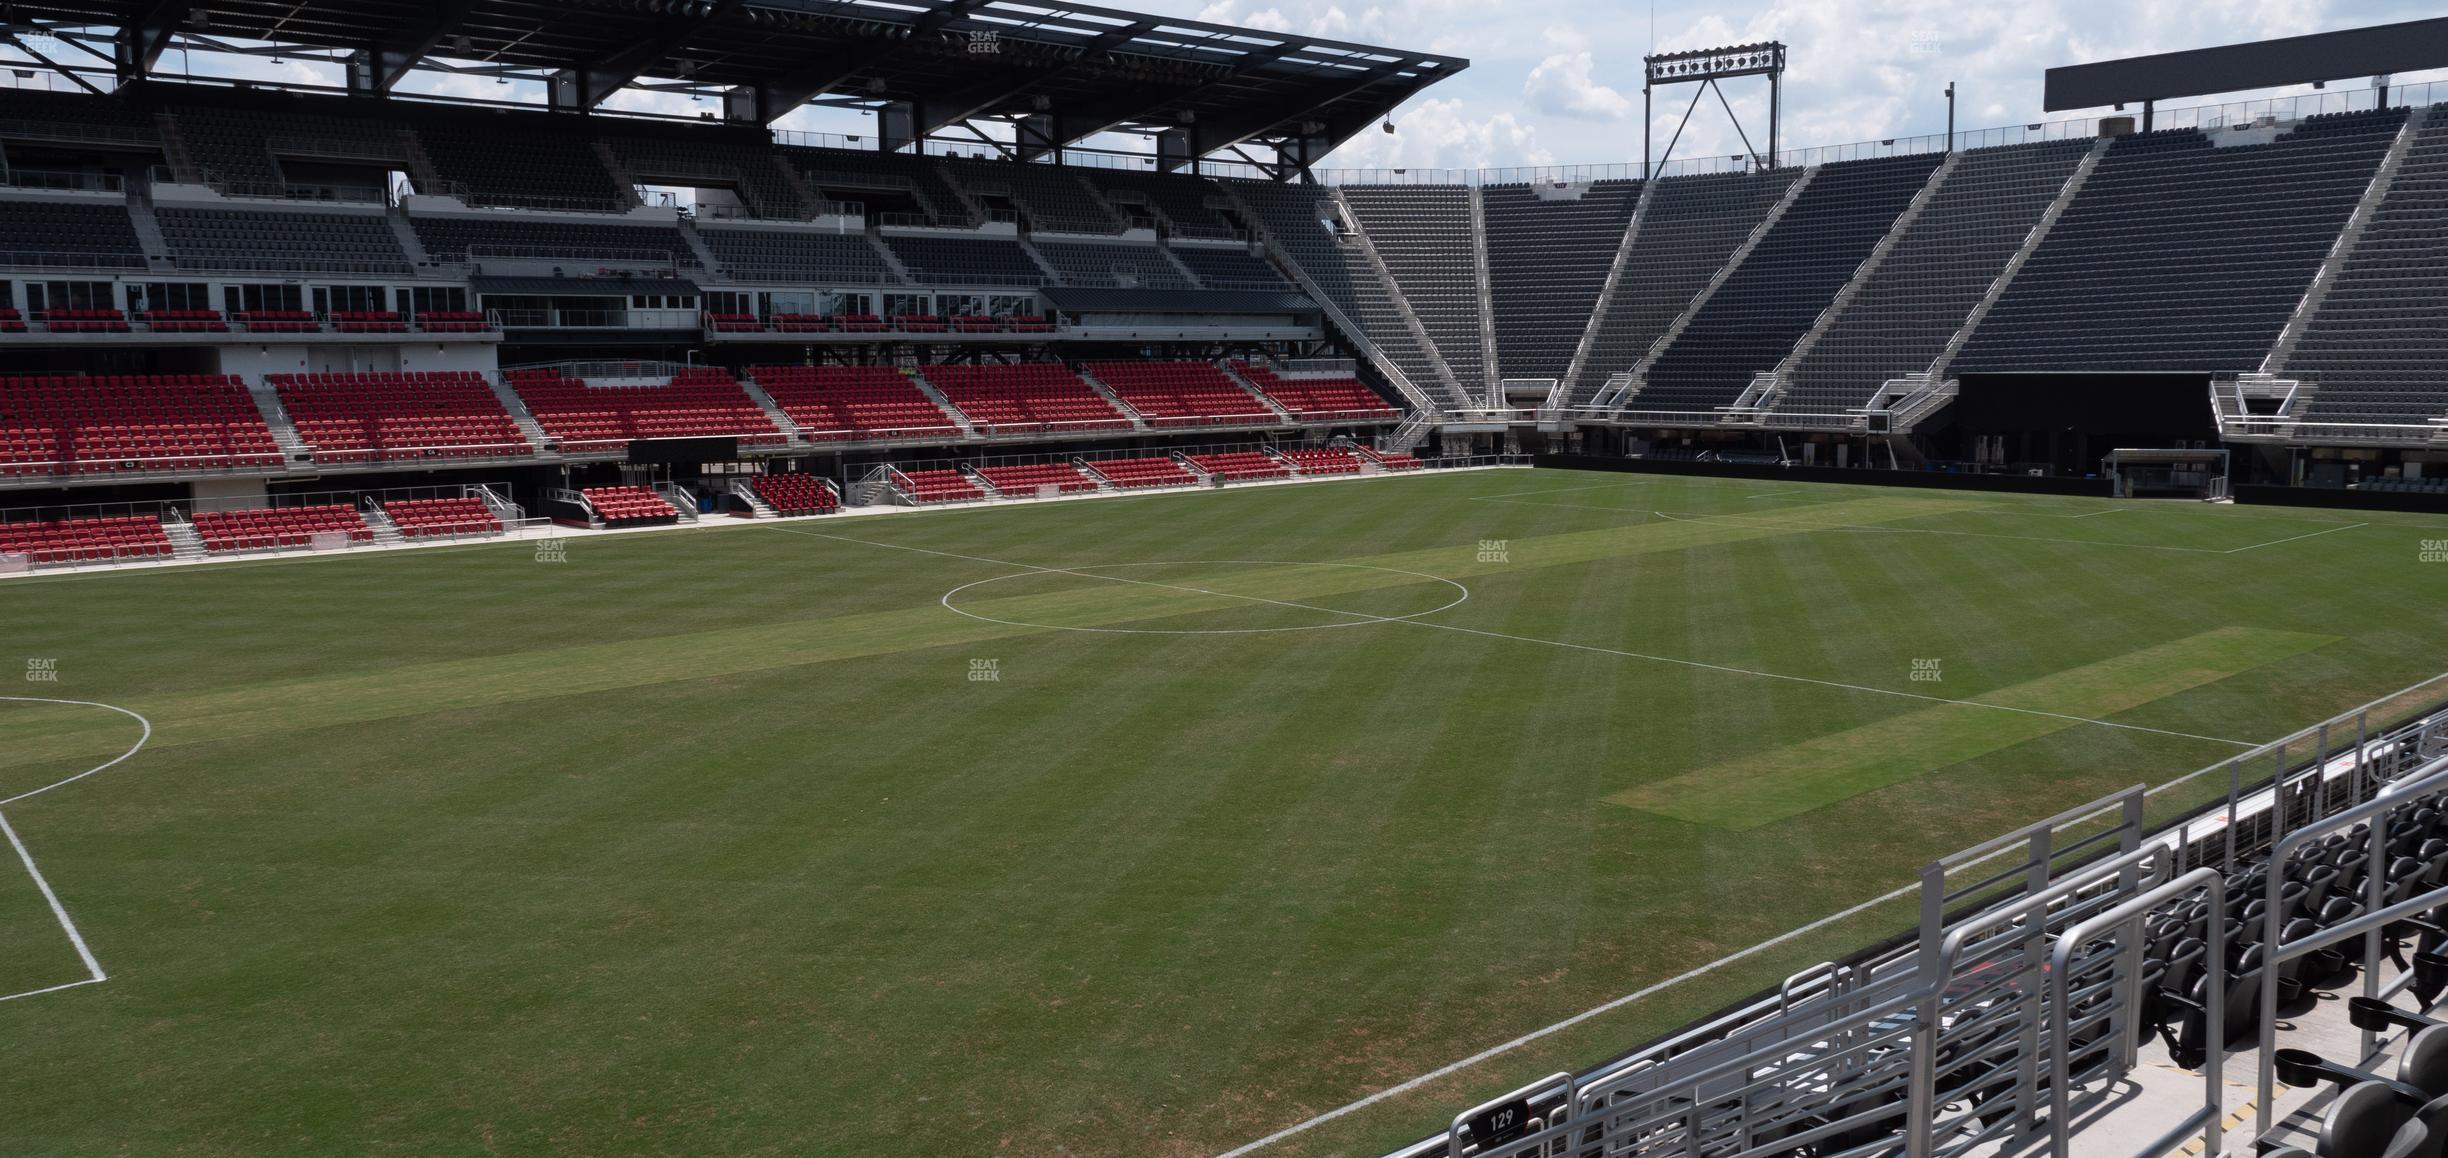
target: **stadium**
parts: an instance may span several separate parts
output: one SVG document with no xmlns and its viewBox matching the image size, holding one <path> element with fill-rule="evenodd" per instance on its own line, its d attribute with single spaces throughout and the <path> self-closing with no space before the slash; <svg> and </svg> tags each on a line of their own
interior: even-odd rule
<svg viewBox="0 0 2448 1158">
<path fill-rule="evenodd" d="M 1014 0 L 9 0 L 0 23 L 0 837 L 0 1153 L 1106 1155 L 1471 1158 L 2448 1154 L 2448 460 L 2448 89 L 2392 79 L 2448 68 L 2448 18 L 2057 63 L 2025 124 L 1788 147 L 1796 42 L 1674 47 L 1638 61 L 1645 136 L 1604 166 L 1337 168 L 1472 61 L 1277 28 Z M 810 109 L 864 118 L 858 134 L 792 128 Z"/>
</svg>

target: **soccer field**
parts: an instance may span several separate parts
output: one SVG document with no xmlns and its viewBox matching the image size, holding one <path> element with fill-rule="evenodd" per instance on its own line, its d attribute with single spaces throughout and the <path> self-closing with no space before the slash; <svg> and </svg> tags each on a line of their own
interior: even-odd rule
<svg viewBox="0 0 2448 1158">
<path fill-rule="evenodd" d="M 1891 891 L 1930 858 L 2133 783 L 2157 784 L 2448 669 L 2448 565 L 2423 561 L 2440 518 L 1566 472 L 1504 470 L 580 538 L 556 564 L 523 543 L 0 582 L 0 653 L 14 694 L 112 704 L 150 722 L 151 740 L 116 767 L 22 798 L 128 752 L 144 725 L 101 707 L 0 701 L 0 814 L 21 846 L 0 860 L 0 1154 L 625 1153 L 1216 1155 Z M 1857 914 L 1259 1151 L 1359 1155 L 1440 1129 L 1456 1109 L 1534 1077 L 1594 1061 L 1908 923 L 1897 905 Z M 2167 814 L 2207 797 L 2207 781 L 2156 799 Z M 107 980 L 92 977 L 35 866 Z"/>
</svg>

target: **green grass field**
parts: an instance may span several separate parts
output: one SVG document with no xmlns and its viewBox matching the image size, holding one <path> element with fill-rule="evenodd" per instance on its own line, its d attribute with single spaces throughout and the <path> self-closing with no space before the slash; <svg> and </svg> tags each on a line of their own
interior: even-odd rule
<svg viewBox="0 0 2448 1158">
<path fill-rule="evenodd" d="M 518 544 L 0 582 L 0 692 L 108 702 L 151 720 L 152 743 L 117 768 L 1 807 L 110 978 L 0 1003 L 0 1154 L 613 1153 L 1213 1155 L 1889 891 L 1930 858 L 2136 782 L 2159 783 L 2448 668 L 2448 567 L 2418 561 L 2443 519 L 1538 471 L 1487 472 L 576 539 L 559 565 Z M 1262 1151 L 1360 1156 L 1439 1128 L 1458 1107 L 1544 1073 L 1588 1063 L 1908 923 L 1898 906 L 1843 921 Z M 137 741 L 133 719 L 93 708 L 0 702 L 0 801 L 95 767 Z M 79 981 L 86 970 L 21 863 L 0 852 L 0 996 Z M 56 660 L 57 684 L 15 684 L 25 660 Z"/>
</svg>

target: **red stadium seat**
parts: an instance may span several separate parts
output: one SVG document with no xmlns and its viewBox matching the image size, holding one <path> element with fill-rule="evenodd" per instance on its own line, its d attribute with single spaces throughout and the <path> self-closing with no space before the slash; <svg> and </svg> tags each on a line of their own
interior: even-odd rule
<svg viewBox="0 0 2448 1158">
<path fill-rule="evenodd" d="M 1108 361 L 1085 363 L 1083 368 L 1155 427 L 1279 425 L 1283 419 L 1215 366 L 1198 362 Z"/>
<path fill-rule="evenodd" d="M 472 372 L 274 375 L 269 379 L 303 440 L 312 446 L 317 463 L 359 463 L 450 458 L 527 457 L 535 452 L 484 377 Z"/>
<path fill-rule="evenodd" d="M 943 364 L 925 367 L 922 374 L 986 436 L 1061 434 L 1133 429 L 1128 419 L 1061 362 L 964 365 Z"/>
<path fill-rule="evenodd" d="M 811 442 L 929 439 L 950 440 L 959 438 L 962 430 L 932 401 L 919 391 L 901 371 L 888 366 L 751 366 L 749 376 L 778 404 Z"/>
</svg>

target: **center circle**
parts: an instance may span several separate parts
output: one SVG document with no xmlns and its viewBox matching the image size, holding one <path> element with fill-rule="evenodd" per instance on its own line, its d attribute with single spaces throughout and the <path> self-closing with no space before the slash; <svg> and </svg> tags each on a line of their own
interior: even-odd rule
<svg viewBox="0 0 2448 1158">
<path fill-rule="evenodd" d="M 994 577 L 953 588 L 941 597 L 940 604 L 956 614 L 985 622 L 1024 628 L 1107 634 L 1171 635 L 1219 635 L 1264 634 L 1327 630 L 1413 620 L 1458 607 L 1470 597 L 1469 589 L 1454 580 L 1418 572 L 1361 564 L 1244 560 L 1206 560 L 1098 564 L 1067 568 L 1043 568 Z M 1208 598 L 1223 598 L 1251 607 L 1274 607 L 1320 616 L 1323 622 L 1277 626 L 1191 629 L 1104 627 L 1039 622 L 989 615 L 959 605 L 964 593 L 991 586 L 1051 577 Z M 1375 572 L 1418 581 L 1399 585 L 1441 584 L 1453 590 L 1452 598 L 1437 606 L 1395 615 L 1334 608 L 1294 599 L 1278 599 L 1218 589 L 1219 576 L 1164 578 L 1160 568 L 1285 568 Z"/>
</svg>

